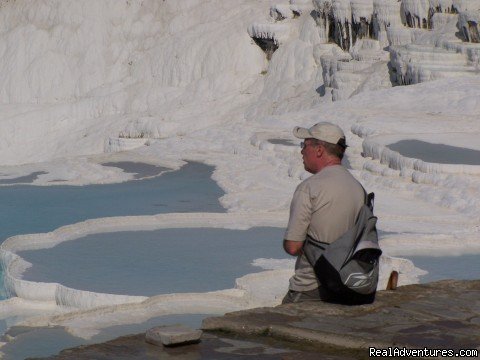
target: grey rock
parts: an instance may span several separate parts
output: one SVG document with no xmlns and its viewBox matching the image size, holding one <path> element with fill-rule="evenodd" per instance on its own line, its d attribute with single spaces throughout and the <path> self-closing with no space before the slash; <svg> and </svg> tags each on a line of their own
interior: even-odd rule
<svg viewBox="0 0 480 360">
<path fill-rule="evenodd" d="M 238 336 L 265 336 L 276 339 L 288 339 L 297 343 L 314 344 L 322 348 L 335 347 L 340 351 L 355 350 L 365 353 L 369 347 L 384 348 L 398 346 L 412 348 L 454 348 L 477 349 L 480 342 L 480 322 L 477 317 L 480 294 L 480 280 L 466 281 L 446 280 L 428 284 L 403 286 L 394 291 L 380 291 L 377 295 L 376 301 L 372 304 L 356 306 L 350 306 L 320 302 L 315 302 L 281 305 L 274 308 L 259 308 L 230 313 L 220 317 L 205 318 L 201 329 L 208 331 L 221 331 Z"/>
<path fill-rule="evenodd" d="M 267 360 L 342 360 L 367 359 L 371 347 L 378 349 L 394 347 L 441 349 L 480 349 L 480 280 L 466 281 L 454 281 L 448 280 L 428 284 L 403 286 L 394 291 L 380 291 L 373 305 L 349 306 L 319 302 L 281 305 L 273 308 L 257 308 L 205 319 L 202 326 L 205 332 L 200 343 L 184 346 L 155 346 L 145 342 L 145 334 L 120 338 L 105 343 L 65 350 L 50 359 L 62 360 L 99 359 L 164 359 L 229 360 L 249 358 Z M 157 331 L 155 345 L 163 344 Z"/>
<path fill-rule="evenodd" d="M 178 324 L 174 325 L 155 327 L 147 330 L 145 338 L 146 342 L 155 345 L 173 346 L 185 344 L 189 344 L 199 342 L 202 334 L 202 330 L 195 330 L 183 325 Z"/>
<path fill-rule="evenodd" d="M 356 360 L 360 357 L 355 354 L 319 353 L 318 349 L 307 347 L 291 349 L 291 343 L 275 341 L 266 343 L 259 342 L 254 339 L 244 340 L 233 339 L 206 333 L 202 334 L 202 339 L 200 343 L 183 346 L 155 346 L 145 342 L 145 333 L 122 337 L 104 343 L 78 347 L 64 350 L 48 359 L 53 360 L 105 360 L 109 359 L 122 360 L 213 360 L 241 360 L 250 359 L 273 360 Z"/>
</svg>

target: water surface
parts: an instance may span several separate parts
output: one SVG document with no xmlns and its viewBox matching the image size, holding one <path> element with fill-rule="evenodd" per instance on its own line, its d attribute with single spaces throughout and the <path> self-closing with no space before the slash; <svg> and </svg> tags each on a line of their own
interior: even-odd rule
<svg viewBox="0 0 480 360">
<path fill-rule="evenodd" d="M 211 178 L 214 167 L 192 162 L 184 166 L 180 170 L 165 173 L 160 176 L 142 180 L 130 181 L 122 183 L 81 186 L 67 186 L 63 185 L 47 186 L 13 185 L 15 186 L 0 187 L 0 218 L 2 222 L 0 229 L 0 243 L 10 236 L 22 234 L 46 232 L 51 231 L 61 226 L 95 218 L 115 216 L 142 215 L 151 215 L 160 213 L 183 212 L 225 212 L 218 199 L 225 194 Z M 2 286 L 0 290 L 0 299 L 5 297 Z"/>
<path fill-rule="evenodd" d="M 480 151 L 467 148 L 451 146 L 452 145 L 437 144 L 416 140 L 402 140 L 386 146 L 390 149 L 398 152 L 403 156 L 411 158 L 419 159 L 423 161 L 432 163 L 453 164 L 480 165 Z"/>
<path fill-rule="evenodd" d="M 426 283 L 439 280 L 451 279 L 460 280 L 469 280 L 480 279 L 480 254 L 474 254 L 470 255 L 448 256 L 434 257 L 436 256 L 404 256 L 414 262 L 415 266 L 428 271 L 428 274 L 421 276 L 419 281 L 422 283 Z"/>
<path fill-rule="evenodd" d="M 165 173 L 161 176 L 143 180 L 131 181 L 122 183 L 81 186 L 67 186 L 63 185 L 47 186 L 35 186 L 25 185 L 0 187 L 0 217 L 2 221 L 0 228 L 0 242 L 12 235 L 52 231 L 61 226 L 74 223 L 88 219 L 113 216 L 146 215 L 171 212 L 225 212 L 218 199 L 225 194 L 211 178 L 212 173 L 214 168 L 200 163 L 189 163 L 179 170 Z"/>
<path fill-rule="evenodd" d="M 156 176 L 160 174 L 160 173 L 170 169 L 163 167 L 145 163 L 128 161 L 121 161 L 119 162 L 109 162 L 100 164 L 103 166 L 112 167 L 116 167 L 121 169 L 127 173 L 133 173 L 135 179 L 139 179 L 147 177 Z"/>
<path fill-rule="evenodd" d="M 32 183 L 37 179 L 39 175 L 47 174 L 47 172 L 40 171 L 38 172 L 34 172 L 28 175 L 18 177 L 9 179 L 0 179 L 0 185 L 13 184 L 25 184 Z"/>
<path fill-rule="evenodd" d="M 136 324 L 120 325 L 110 327 L 103 329 L 96 335 L 88 340 L 71 335 L 61 327 L 40 327 L 34 328 L 18 327 L 14 327 L 9 330 L 8 334 L 15 336 L 14 340 L 9 342 L 4 346 L 0 350 L 4 355 L 3 359 L 8 360 L 14 360 L 23 359 L 31 357 L 45 357 L 54 355 L 64 349 L 85 345 L 105 342 L 121 336 L 143 332 L 155 326 L 170 325 L 179 323 L 195 329 L 200 328 L 202 320 L 209 315 L 199 314 L 189 314 L 185 315 L 171 315 L 155 317 L 144 322 Z"/>
<path fill-rule="evenodd" d="M 277 138 L 273 138 L 275 139 L 268 139 L 267 141 L 275 145 L 292 146 L 299 146 L 299 143 L 297 143 L 293 140 L 283 139 Z"/>
<path fill-rule="evenodd" d="M 286 258 L 282 245 L 284 228 L 258 227 L 247 230 L 233 230 L 210 228 L 187 228 L 93 234 L 79 239 L 62 243 L 50 249 L 23 251 L 18 254 L 34 265 L 23 274 L 26 280 L 46 282 L 57 282 L 72 288 L 97 292 L 132 295 L 151 296 L 161 294 L 184 292 L 202 292 L 233 288 L 235 279 L 244 275 L 263 270 L 250 264 L 255 258 Z M 68 272 L 64 269 L 75 269 Z"/>
</svg>

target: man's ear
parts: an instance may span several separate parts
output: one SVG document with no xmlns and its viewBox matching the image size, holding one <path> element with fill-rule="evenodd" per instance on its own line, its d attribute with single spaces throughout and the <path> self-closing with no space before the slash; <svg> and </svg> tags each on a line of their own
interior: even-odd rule
<svg viewBox="0 0 480 360">
<path fill-rule="evenodd" d="M 324 151 L 325 151 L 322 145 L 319 145 L 315 148 L 317 149 L 316 152 L 317 157 L 321 157 Z"/>
</svg>

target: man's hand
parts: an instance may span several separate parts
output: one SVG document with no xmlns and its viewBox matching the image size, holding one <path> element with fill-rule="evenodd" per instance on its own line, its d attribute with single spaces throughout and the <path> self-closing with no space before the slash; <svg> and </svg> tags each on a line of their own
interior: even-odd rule
<svg viewBox="0 0 480 360">
<path fill-rule="evenodd" d="M 302 241 L 296 241 L 284 240 L 283 243 L 284 250 L 289 254 L 293 256 L 299 256 L 303 254 L 303 246 L 304 242 Z"/>
</svg>

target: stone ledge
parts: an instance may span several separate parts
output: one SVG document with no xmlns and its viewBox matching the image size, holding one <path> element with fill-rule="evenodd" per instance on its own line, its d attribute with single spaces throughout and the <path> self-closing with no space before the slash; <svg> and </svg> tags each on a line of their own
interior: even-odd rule
<svg viewBox="0 0 480 360">
<path fill-rule="evenodd" d="M 153 327 L 146 332 L 145 339 L 148 343 L 159 346 L 163 345 L 166 346 L 176 346 L 186 344 L 196 343 L 200 341 L 200 338 L 202 334 L 202 330 L 195 330 L 180 324 L 174 325 Z"/>
<path fill-rule="evenodd" d="M 348 350 L 364 350 L 369 347 L 384 348 L 390 347 L 460 349 L 460 348 L 479 349 L 480 339 L 480 281 L 452 281 L 448 280 L 428 284 L 404 286 L 394 291 L 382 291 L 377 294 L 377 299 L 373 304 L 357 306 L 349 306 L 317 302 L 283 305 L 273 308 L 260 308 L 230 313 L 222 317 L 215 317 L 204 319 L 202 330 L 221 331 L 241 336 L 268 336 L 275 339 L 313 344 L 322 347 L 328 346 Z"/>
<path fill-rule="evenodd" d="M 252 358 L 270 359 L 337 360 L 369 359 L 368 347 L 384 348 L 395 347 L 442 349 L 479 349 L 480 339 L 480 280 L 468 281 L 448 281 L 400 287 L 395 291 L 380 291 L 374 304 L 355 306 L 336 305 L 321 302 L 281 305 L 274 308 L 260 308 L 230 313 L 220 317 L 212 317 L 204 320 L 203 329 L 208 331 L 202 335 L 202 343 L 177 347 L 159 347 L 146 343 L 144 334 L 124 337 L 101 344 L 86 346 L 65 350 L 49 359 L 65 360 L 96 359 L 168 359 L 173 358 L 222 359 L 226 360 Z"/>
</svg>

